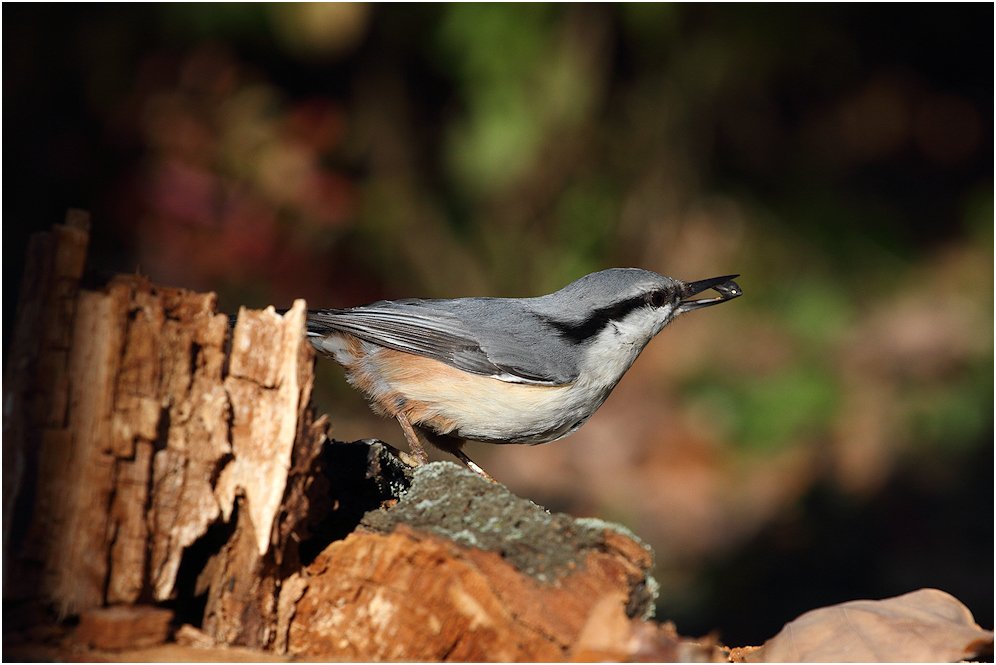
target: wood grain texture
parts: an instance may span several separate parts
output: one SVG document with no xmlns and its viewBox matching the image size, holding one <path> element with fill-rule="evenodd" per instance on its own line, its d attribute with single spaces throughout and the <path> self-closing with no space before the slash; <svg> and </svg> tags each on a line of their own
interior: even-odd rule
<svg viewBox="0 0 996 665">
<path fill-rule="evenodd" d="M 5 385 L 4 453 L 5 579 L 5 598 L 42 599 L 64 616 L 110 604 L 168 601 L 177 597 L 181 571 L 197 545 L 214 528 L 227 528 L 233 539 L 228 548 L 248 542 L 240 535 L 251 532 L 251 549 L 232 558 L 252 571 L 296 559 L 296 541 L 310 512 L 305 480 L 326 436 L 327 420 L 315 420 L 310 404 L 314 352 L 303 336 L 305 303 L 300 301 L 283 317 L 272 311 L 247 313 L 231 348 L 228 316 L 218 313 L 215 294 L 158 286 L 137 275 L 118 276 L 100 290 L 79 289 L 87 245 L 86 218 L 71 212 L 65 224 L 33 239 Z M 259 584 L 239 598 L 243 604 L 276 607 L 276 590 Z M 243 607 L 227 616 L 236 625 L 246 614 Z"/>
<path fill-rule="evenodd" d="M 304 659 L 452 661 L 551 661 L 572 659 L 582 634 L 591 634 L 592 613 L 598 611 L 597 622 L 612 620 L 628 632 L 652 604 L 653 592 L 646 593 L 653 558 L 644 544 L 607 524 L 551 513 L 451 463 L 434 463 L 416 470 L 411 488 L 392 506 L 368 513 L 361 529 L 329 545 L 311 564 L 282 582 L 275 647 Z M 625 657 L 625 644 L 612 644 Z"/>
</svg>

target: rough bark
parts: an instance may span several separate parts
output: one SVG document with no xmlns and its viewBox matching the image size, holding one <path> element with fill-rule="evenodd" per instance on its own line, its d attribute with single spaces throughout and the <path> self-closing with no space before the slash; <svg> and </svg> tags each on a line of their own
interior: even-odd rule
<svg viewBox="0 0 996 665">
<path fill-rule="evenodd" d="M 548 661 L 570 658 L 594 608 L 599 607 L 624 623 L 651 614 L 655 587 L 648 575 L 653 556 L 634 536 L 606 523 L 551 513 L 451 463 L 436 463 L 417 469 L 412 485 L 395 506 L 367 513 L 361 530 L 328 546 L 309 566 L 285 582 L 281 596 L 276 646 L 300 657 L 357 660 Z"/>
<path fill-rule="evenodd" d="M 11 566 L 29 528 L 32 503 L 46 500 L 35 483 L 39 476 L 40 450 L 46 438 L 48 447 L 58 447 L 54 441 L 66 423 L 70 334 L 88 244 L 89 216 L 82 211 L 70 210 L 64 224 L 54 226 L 53 231 L 32 236 L 26 251 L 25 269 L 4 374 L 3 445 L 3 548 L 5 598 L 30 597 L 36 592 L 39 575 L 38 566 Z M 44 543 L 37 543 L 32 549 L 39 549 Z"/>
<path fill-rule="evenodd" d="M 296 560 L 296 547 L 307 527 L 309 468 L 325 440 L 325 419 L 315 420 L 310 404 L 313 354 L 303 335 L 305 304 L 299 300 L 283 317 L 271 310 L 244 313 L 229 343 L 229 317 L 216 311 L 216 296 L 154 285 L 141 276 L 119 276 L 100 290 L 79 289 L 86 244 L 86 219 L 73 213 L 67 223 L 33 240 L 5 380 L 4 452 L 5 572 L 5 599 L 38 597 L 66 615 L 109 604 L 175 600 L 182 565 L 195 568 L 205 562 L 190 560 L 192 549 L 203 555 L 208 532 L 237 535 L 222 549 L 242 564 L 240 578 L 266 561 L 274 566 Z M 269 584 L 255 585 L 216 627 L 221 634 L 246 633 L 231 626 L 259 613 L 258 622 L 271 623 L 276 590 L 272 569 Z M 265 643 L 264 631 L 242 637 L 249 644 Z M 214 586 L 214 597 L 232 597 Z"/>
</svg>

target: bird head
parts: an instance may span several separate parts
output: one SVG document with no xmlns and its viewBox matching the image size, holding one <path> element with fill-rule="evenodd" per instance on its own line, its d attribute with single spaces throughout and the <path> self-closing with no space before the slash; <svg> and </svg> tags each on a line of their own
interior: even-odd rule
<svg viewBox="0 0 996 665">
<path fill-rule="evenodd" d="M 592 273 L 543 298 L 548 319 L 562 335 L 580 343 L 590 342 L 604 334 L 609 334 L 624 343 L 644 344 L 648 341 L 679 315 L 730 300 L 742 295 L 742 290 L 733 279 L 739 275 L 729 275 L 688 282 L 665 276 L 651 271 L 633 268 L 615 268 Z M 718 295 L 707 299 L 695 297 L 711 289 Z"/>
</svg>

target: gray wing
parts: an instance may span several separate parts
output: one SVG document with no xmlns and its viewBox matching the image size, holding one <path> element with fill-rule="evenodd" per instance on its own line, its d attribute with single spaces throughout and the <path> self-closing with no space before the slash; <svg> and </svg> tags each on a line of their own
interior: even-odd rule
<svg viewBox="0 0 996 665">
<path fill-rule="evenodd" d="M 561 385 L 572 382 L 577 375 L 570 348 L 537 348 L 536 327 L 529 327 L 528 316 L 507 317 L 501 314 L 508 309 L 494 306 L 498 299 L 469 298 L 456 300 L 412 300 L 384 301 L 350 309 L 314 310 L 308 312 L 307 327 L 309 336 L 323 336 L 335 331 L 349 333 L 365 341 L 400 351 L 436 359 L 461 370 L 506 381 L 547 385 Z M 552 344 L 560 347 L 561 341 L 555 340 Z M 460 312 L 459 318 L 452 312 Z"/>
</svg>

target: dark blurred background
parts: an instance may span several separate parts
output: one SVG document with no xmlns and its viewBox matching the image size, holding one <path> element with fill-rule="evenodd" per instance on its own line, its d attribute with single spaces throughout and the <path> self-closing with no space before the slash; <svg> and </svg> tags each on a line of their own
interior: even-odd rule
<svg viewBox="0 0 996 665">
<path fill-rule="evenodd" d="M 680 321 L 652 343 L 596 416 L 570 439 L 538 447 L 468 445 L 469 453 L 516 492 L 552 509 L 621 521 L 655 547 L 661 594 L 658 613 L 687 635 L 715 631 L 728 644 L 759 644 L 800 613 L 823 604 L 937 586 L 961 598 L 988 629 L 993 626 L 993 5 L 327 5 L 309 4 L 3 5 L 3 319 L 5 356 L 27 236 L 60 220 L 70 205 L 93 211 L 91 280 L 138 269 L 160 283 L 218 292 L 222 308 L 284 306 L 301 297 L 314 307 L 358 304 L 387 296 L 540 295 L 592 270 L 631 264 L 690 280 L 738 271 L 746 297 Z M 319 362 L 318 407 L 332 416 L 336 438 L 403 440 L 395 425 L 375 418 L 331 362 Z"/>
</svg>

